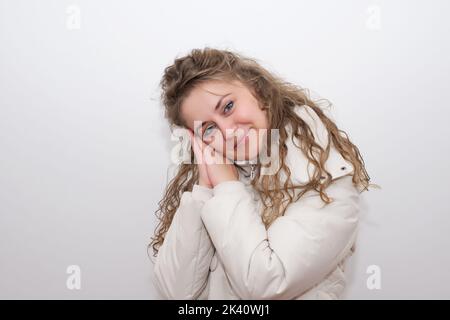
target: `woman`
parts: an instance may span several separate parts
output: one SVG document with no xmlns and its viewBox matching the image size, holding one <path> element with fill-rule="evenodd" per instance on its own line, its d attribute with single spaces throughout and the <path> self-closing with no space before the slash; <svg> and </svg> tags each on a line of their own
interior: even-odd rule
<svg viewBox="0 0 450 320">
<path fill-rule="evenodd" d="M 159 223 L 149 246 L 153 246 L 154 284 L 165 299 L 339 299 L 345 285 L 344 262 L 353 251 L 358 229 L 359 195 L 364 190 L 368 190 L 370 180 L 358 149 L 303 89 L 281 80 L 263 68 L 254 60 L 233 52 L 208 48 L 192 50 L 187 56 L 176 59 L 173 65 L 166 68 L 161 84 L 166 117 L 171 125 L 183 128 L 189 133 L 191 148 L 189 163 L 181 163 L 175 177 L 168 184 L 164 197 L 159 203 Z"/>
</svg>

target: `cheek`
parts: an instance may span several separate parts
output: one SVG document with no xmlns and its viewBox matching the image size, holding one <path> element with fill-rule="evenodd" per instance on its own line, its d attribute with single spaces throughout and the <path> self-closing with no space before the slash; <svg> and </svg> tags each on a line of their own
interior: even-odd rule
<svg viewBox="0 0 450 320">
<path fill-rule="evenodd" d="M 266 116 L 266 111 L 261 110 L 257 102 L 258 101 L 253 101 L 247 106 L 249 106 L 246 111 L 246 116 L 247 116 L 253 120 L 252 122 L 257 123 L 259 128 L 260 127 L 264 127 L 262 126 L 265 122 Z"/>
<path fill-rule="evenodd" d="M 256 105 L 252 111 L 252 115 L 251 116 L 252 120 L 251 122 L 258 128 L 266 128 L 268 127 L 268 123 L 267 118 L 265 111 L 262 110 L 257 106 Z"/>
<path fill-rule="evenodd" d="M 259 116 L 255 113 L 255 109 L 252 107 L 244 108 L 240 108 L 236 111 L 234 115 L 234 121 L 237 123 L 254 123 L 255 121 Z"/>
<path fill-rule="evenodd" d="M 261 123 L 262 123 L 261 127 L 267 129 L 269 129 L 269 121 L 267 115 L 267 111 L 261 111 L 261 119 L 262 117 Z"/>
</svg>

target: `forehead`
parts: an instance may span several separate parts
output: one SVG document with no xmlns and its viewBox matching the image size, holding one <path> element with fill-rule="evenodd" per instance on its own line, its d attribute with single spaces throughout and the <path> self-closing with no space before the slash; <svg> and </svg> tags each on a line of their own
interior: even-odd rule
<svg viewBox="0 0 450 320">
<path fill-rule="evenodd" d="M 196 86 L 183 101 L 181 107 L 181 114 L 188 127 L 192 129 L 195 121 L 207 121 L 214 112 L 214 108 L 219 100 L 222 96 L 231 93 L 239 93 L 247 89 L 237 80 L 227 82 L 227 81 L 212 80 Z"/>
<path fill-rule="evenodd" d="M 214 102 L 223 95 L 243 89 L 241 83 L 235 80 L 230 82 L 216 80 L 212 80 L 207 82 L 199 84 L 192 90 L 186 98 L 183 104 L 189 106 L 197 102 Z"/>
</svg>

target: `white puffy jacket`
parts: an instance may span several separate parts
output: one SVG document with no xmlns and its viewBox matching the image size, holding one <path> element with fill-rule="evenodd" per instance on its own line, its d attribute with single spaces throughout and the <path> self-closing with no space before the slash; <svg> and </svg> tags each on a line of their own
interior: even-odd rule
<svg viewBox="0 0 450 320">
<path fill-rule="evenodd" d="M 352 182 L 353 166 L 342 157 L 332 144 L 325 166 L 332 176 L 333 181 L 326 191 L 335 201 L 325 206 L 318 192 L 308 191 L 297 201 L 288 206 L 284 215 L 277 218 L 267 230 L 261 219 L 261 203 L 246 177 L 240 174 L 239 181 L 228 181 L 220 183 L 211 189 L 194 184 L 192 192 L 185 192 L 156 258 L 151 257 L 154 264 L 153 282 L 164 299 L 338 299 L 345 286 L 344 266 L 357 237 L 359 204 L 359 192 Z M 287 126 L 290 136 L 287 140 L 288 151 L 286 163 L 291 170 L 293 183 L 305 183 L 308 179 L 308 172 L 312 174 L 313 168 L 301 151 L 291 141 L 291 126 Z M 318 143 L 325 147 L 328 133 L 315 112 L 307 106 L 296 106 L 296 113 L 309 124 Z"/>
</svg>

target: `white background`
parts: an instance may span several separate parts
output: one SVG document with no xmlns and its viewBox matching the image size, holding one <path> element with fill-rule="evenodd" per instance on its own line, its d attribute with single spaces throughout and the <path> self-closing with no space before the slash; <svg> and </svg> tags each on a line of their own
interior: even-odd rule
<svg viewBox="0 0 450 320">
<path fill-rule="evenodd" d="M 155 226 L 154 212 L 163 193 L 172 143 L 160 103 L 158 83 L 166 66 L 193 48 L 208 46 L 237 51 L 257 59 L 264 66 L 286 80 L 308 88 L 334 104 L 333 112 L 339 128 L 347 132 L 362 154 L 372 182 L 383 187 L 365 193 L 357 251 L 349 262 L 346 298 L 367 299 L 420 298 L 450 298 L 450 208 L 448 195 L 450 68 L 448 1 L 166 1 L 46 1 L 0 0 L 0 298 L 79 299 L 155 299 L 157 295 L 150 280 L 151 264 L 145 249 Z M 66 267 L 77 264 L 81 269 L 81 290 L 68 290 Z M 381 290 L 369 290 L 366 284 L 370 265 L 380 266 Z M 73 29 L 73 8 L 80 10 L 80 29 Z"/>
</svg>

